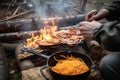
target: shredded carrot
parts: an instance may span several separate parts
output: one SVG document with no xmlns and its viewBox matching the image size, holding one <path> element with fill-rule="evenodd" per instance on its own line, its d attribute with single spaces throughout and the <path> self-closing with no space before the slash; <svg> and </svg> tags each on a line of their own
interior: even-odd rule
<svg viewBox="0 0 120 80">
<path fill-rule="evenodd" d="M 80 58 L 75 57 L 71 56 L 69 56 L 59 55 L 64 58 L 66 59 L 63 59 L 59 60 L 55 58 L 56 62 L 57 60 L 58 62 L 53 68 L 52 66 L 52 70 L 58 73 L 68 75 L 72 75 L 81 74 L 88 71 L 89 69 L 85 62 Z"/>
</svg>

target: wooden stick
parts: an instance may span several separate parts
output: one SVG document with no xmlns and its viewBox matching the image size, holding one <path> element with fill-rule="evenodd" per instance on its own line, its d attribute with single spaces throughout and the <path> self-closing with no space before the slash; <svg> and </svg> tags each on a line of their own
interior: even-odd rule
<svg viewBox="0 0 120 80">
<path fill-rule="evenodd" d="M 83 13 L 84 12 L 76 8 L 72 8 L 79 13 Z"/>
<path fill-rule="evenodd" d="M 14 16 L 16 14 L 20 7 L 19 5 L 14 12 L 13 15 Z"/>
<path fill-rule="evenodd" d="M 6 6 L 11 5 L 9 6 L 14 6 L 14 4 L 9 5 L 11 4 L 9 3 L 1 3 L 1 5 L 5 5 Z"/>
<path fill-rule="evenodd" d="M 8 6 L 8 7 L 6 11 L 6 15 L 7 17 L 7 12 L 8 12 L 11 6 L 14 1 L 15 0 L 12 0 Z"/>
<path fill-rule="evenodd" d="M 31 10 L 20 13 L 16 15 L 11 16 L 5 19 L 0 21 L 1 22 L 2 21 L 6 21 L 17 17 L 31 12 L 33 11 L 33 9 Z"/>
</svg>

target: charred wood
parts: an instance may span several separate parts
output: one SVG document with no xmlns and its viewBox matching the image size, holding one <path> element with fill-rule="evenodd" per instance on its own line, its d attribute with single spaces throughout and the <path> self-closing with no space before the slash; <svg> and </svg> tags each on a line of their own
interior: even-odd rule
<svg viewBox="0 0 120 80">
<path fill-rule="evenodd" d="M 27 38 L 31 37 L 31 34 L 34 34 L 32 33 L 37 34 L 40 32 L 38 31 L 28 31 L 26 32 L 22 32 L 8 33 L 4 33 L 0 34 L 0 41 L 3 42 L 13 42 L 19 40 L 23 40 Z"/>
<path fill-rule="evenodd" d="M 41 29 L 39 28 L 44 25 L 44 21 L 47 19 L 40 18 L 42 19 L 38 18 L 34 18 L 32 19 L 24 19 L 12 20 L 0 22 L 0 33 L 14 32 L 21 31 L 28 31 Z M 64 17 L 51 18 L 47 18 L 49 24 L 51 24 L 51 22 L 50 22 L 53 18 L 55 20 L 55 24 L 60 27 L 69 26 L 74 25 L 84 20 L 85 15 L 83 14 L 79 15 L 73 16 L 67 16 L 63 18 Z"/>
<path fill-rule="evenodd" d="M 20 24 L 14 24 L 16 25 L 12 24 L 5 24 L 7 25 L 3 24 L 5 25 L 0 25 L 0 33 L 7 33 L 12 32 L 16 32 L 20 30 L 22 25 Z"/>
<path fill-rule="evenodd" d="M 30 31 L 33 30 L 39 30 L 41 26 L 43 26 L 44 21 L 45 19 L 35 18 L 33 19 L 27 19 L 15 20 L 0 22 L 0 34 L 1 32 L 0 37 L 0 41 L 3 42 L 10 42 L 12 41 L 25 39 L 31 36 L 32 33 L 38 33 L 38 31 Z M 56 25 L 58 25 L 60 27 L 75 25 L 75 24 L 79 23 L 79 22 L 84 20 L 84 15 L 78 15 L 76 16 L 69 16 L 65 18 L 61 17 L 55 18 L 49 18 L 47 19 L 49 22 L 49 24 L 51 20 L 54 19 L 55 19 Z M 29 27 L 30 26 L 32 27 Z M 20 32 L 21 31 L 23 32 Z"/>
<path fill-rule="evenodd" d="M 40 30 L 37 30 L 33 31 L 24 31 L 20 32 L 6 33 L 1 33 L 0 36 L 0 41 L 3 42 L 7 42 L 7 43 L 16 41 L 21 40 L 23 40 L 31 37 L 32 34 L 36 35 L 40 34 Z M 71 27 L 75 27 L 73 26 L 67 26 L 65 27 L 59 27 L 59 30 L 64 30 L 62 29 L 66 30 L 64 29 L 70 29 Z"/>
</svg>

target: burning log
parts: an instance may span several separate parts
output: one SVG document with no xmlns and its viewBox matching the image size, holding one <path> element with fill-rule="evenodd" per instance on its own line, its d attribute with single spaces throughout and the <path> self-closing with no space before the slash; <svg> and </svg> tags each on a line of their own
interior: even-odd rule
<svg viewBox="0 0 120 80">
<path fill-rule="evenodd" d="M 23 26 L 24 24 L 28 24 L 32 26 L 33 27 L 29 30 L 38 30 L 38 28 L 39 28 L 44 25 L 45 24 L 43 24 L 46 19 L 42 18 L 41 19 L 39 18 L 34 18 L 32 19 L 22 19 L 14 20 L 4 21 L 0 22 L 0 33 L 7 32 L 23 31 L 25 31 L 24 28 L 26 27 L 30 27 L 28 26 Z M 73 16 L 67 16 L 63 18 L 64 17 L 50 18 L 47 19 L 49 24 L 51 24 L 51 22 L 50 21 L 54 19 L 55 20 L 55 24 L 60 27 L 68 26 L 75 25 L 80 22 L 84 20 L 85 15 L 84 14 Z M 28 31 L 27 28 L 26 31 Z"/>
<path fill-rule="evenodd" d="M 34 32 L 34 34 L 40 33 L 37 31 L 29 31 L 25 32 L 21 32 L 9 33 L 4 33 L 0 34 L 0 41 L 3 42 L 10 42 L 18 40 L 21 40 L 31 37 L 31 36 Z"/>
<path fill-rule="evenodd" d="M 22 39 L 30 38 L 32 34 L 39 34 L 41 32 L 39 31 L 23 31 L 25 32 L 20 32 L 6 33 L 1 33 L 0 36 L 0 41 L 3 42 L 11 42 L 19 40 L 24 40 Z M 61 27 L 60 30 L 64 30 L 62 29 L 66 30 L 64 29 L 69 29 L 73 26 L 69 26 L 67 27 Z"/>
<path fill-rule="evenodd" d="M 83 38 L 83 36 L 81 34 L 79 29 L 77 28 L 72 28 L 65 30 L 66 29 L 62 30 L 58 30 L 60 29 L 57 27 L 58 26 L 54 24 L 54 21 L 50 22 L 53 24 L 49 25 L 48 25 L 47 21 L 45 21 L 45 25 L 44 27 L 40 29 L 40 34 L 36 35 L 33 34 L 32 37 L 27 39 L 25 45 L 25 47 L 30 48 L 38 48 L 40 46 L 47 46 L 61 44 L 67 44 L 71 45 L 80 43 Z"/>
<path fill-rule="evenodd" d="M 55 20 L 55 23 L 59 25 L 61 24 L 61 27 L 65 25 L 66 24 L 68 25 L 66 26 L 73 25 L 74 25 L 78 23 L 79 22 L 83 21 L 85 16 L 84 14 L 79 14 L 81 15 L 72 16 L 60 17 L 46 18 L 39 18 L 25 19 L 18 19 L 5 21 L 1 21 L 0 24 L 0 25 L 7 24 L 15 24 L 22 23 L 31 22 L 29 23 L 33 22 L 37 22 L 42 23 L 45 22 L 43 21 L 47 19 L 49 23 L 51 20 Z M 64 25 L 62 25 L 63 23 L 64 21 Z M 72 22 L 72 23 L 71 24 L 71 22 Z M 67 24 L 68 23 L 70 24 Z"/>
<path fill-rule="evenodd" d="M 22 24 L 14 24 L 16 25 L 12 24 L 7 24 L 5 25 L 6 24 L 0 26 L 0 33 L 6 33 L 19 31 L 21 28 Z"/>
<path fill-rule="evenodd" d="M 16 31 L 23 28 L 22 25 L 27 24 L 33 23 L 32 25 L 36 25 L 33 27 L 37 27 L 33 29 L 32 27 L 31 30 L 38 30 L 38 25 L 40 29 L 41 25 L 42 27 L 44 26 L 44 22 L 46 19 L 35 18 L 33 19 L 28 19 L 16 20 L 12 21 L 0 22 L 1 28 L 0 26 L 0 31 L 3 32 L 11 32 L 8 30 L 13 29 L 11 30 Z M 37 31 L 29 31 L 25 30 L 27 31 L 24 30 L 24 33 L 23 31 L 21 32 L 17 32 L 5 33 L 1 33 L 0 36 L 0 40 L 1 42 L 5 42 L 8 41 L 6 42 L 10 41 L 9 42 L 17 40 L 25 39 L 31 37 L 31 34 L 34 33 L 40 33 Z M 49 18 L 47 19 L 48 23 L 48 24 L 52 24 L 51 21 L 51 20 L 55 20 L 55 25 L 60 26 L 58 27 L 69 25 L 74 25 L 78 23 L 79 23 L 79 22 L 84 20 L 84 15 L 78 15 L 76 16 L 69 16 L 65 18 L 60 17 L 56 18 Z M 9 26 L 4 26 L 7 25 L 8 25 L 9 23 Z M 11 26 L 14 25 L 16 26 Z M 25 26 L 23 27 L 25 28 Z M 26 27 L 28 27 L 27 25 Z M 6 31 L 7 30 L 9 31 Z"/>
</svg>

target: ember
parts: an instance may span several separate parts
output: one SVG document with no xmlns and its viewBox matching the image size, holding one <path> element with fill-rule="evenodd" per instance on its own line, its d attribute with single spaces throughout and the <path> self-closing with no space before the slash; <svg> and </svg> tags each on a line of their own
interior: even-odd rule
<svg viewBox="0 0 120 80">
<path fill-rule="evenodd" d="M 38 48 L 40 46 L 57 45 L 55 44 L 77 44 L 79 43 L 82 38 L 83 40 L 83 36 L 79 33 L 81 32 L 76 28 L 72 28 L 67 30 L 58 30 L 58 27 L 54 24 L 54 20 L 51 20 L 51 23 L 53 24 L 49 25 L 46 19 L 44 22 L 44 26 L 41 30 L 40 28 L 40 34 L 36 36 L 33 34 L 32 33 L 32 37 L 27 39 L 26 42 L 25 47 L 28 48 Z"/>
</svg>

